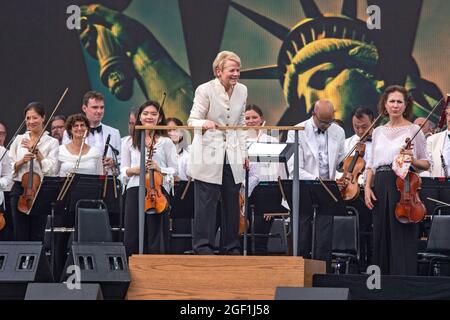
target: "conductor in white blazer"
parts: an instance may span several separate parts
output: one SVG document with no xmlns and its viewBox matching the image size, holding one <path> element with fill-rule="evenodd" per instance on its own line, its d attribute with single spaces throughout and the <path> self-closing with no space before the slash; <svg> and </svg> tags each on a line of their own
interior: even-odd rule
<svg viewBox="0 0 450 320">
<path fill-rule="evenodd" d="M 450 177 L 450 105 L 445 109 L 446 117 L 447 130 L 441 132 L 428 137 L 427 142 L 427 151 L 432 161 L 432 164 L 430 168 L 432 177 Z"/>
<path fill-rule="evenodd" d="M 299 180 L 315 180 L 319 177 L 325 180 L 334 180 L 337 166 L 343 159 L 345 155 L 344 148 L 345 133 L 343 129 L 334 122 L 335 112 L 333 105 L 329 100 L 318 100 L 315 104 L 311 118 L 297 125 L 298 126 L 304 126 L 304 130 L 299 132 Z M 316 218 L 316 234 L 314 258 L 319 260 L 323 260 L 327 262 L 327 270 L 330 271 L 331 267 L 331 249 L 333 218 L 330 216 L 320 216 L 319 214 Z M 312 205 L 310 197 L 304 196 L 301 201 L 299 224 L 299 235 L 298 254 L 305 257 L 309 257 L 311 250 L 311 239 Z M 293 175 L 293 156 L 289 161 L 288 165 L 291 177 Z M 287 142 L 294 142 L 294 131 L 289 131 Z"/>
<path fill-rule="evenodd" d="M 83 112 L 89 120 L 90 127 L 90 131 L 85 142 L 91 147 L 95 147 L 103 153 L 105 149 L 106 142 L 109 135 L 110 135 L 109 145 L 106 156 L 103 162 L 103 164 L 106 169 L 110 169 L 114 165 L 113 156 L 114 151 L 120 164 L 121 139 L 119 130 L 101 123 L 105 113 L 105 107 L 104 96 L 99 92 L 93 91 L 89 91 L 83 96 L 82 109 Z M 63 144 L 69 143 L 70 139 L 66 131 L 64 131 Z"/>
<path fill-rule="evenodd" d="M 236 255 L 240 254 L 239 235 L 239 190 L 245 175 L 244 167 L 249 164 L 246 158 L 245 132 L 233 130 L 226 131 L 212 130 L 219 126 L 229 126 L 244 125 L 244 117 L 247 95 L 247 87 L 239 83 L 241 60 L 234 52 L 222 51 L 217 56 L 213 63 L 213 71 L 216 78 L 199 86 L 196 91 L 193 105 L 188 122 L 189 126 L 204 128 L 194 132 L 191 154 L 187 169 L 188 175 L 195 179 L 194 190 L 195 199 L 194 216 L 193 249 L 195 254 L 213 254 L 216 225 L 215 221 L 217 205 L 221 195 L 222 211 L 221 227 L 222 243 L 222 250 L 224 254 Z"/>
</svg>

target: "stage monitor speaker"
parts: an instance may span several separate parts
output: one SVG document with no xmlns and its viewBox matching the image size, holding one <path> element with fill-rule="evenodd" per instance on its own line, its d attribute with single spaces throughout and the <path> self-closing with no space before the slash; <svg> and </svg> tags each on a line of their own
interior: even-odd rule
<svg viewBox="0 0 450 320">
<path fill-rule="evenodd" d="M 81 284 L 79 289 L 69 289 L 66 283 L 30 283 L 27 288 L 25 298 L 25 300 L 103 300 L 103 297 L 100 285 L 98 284 Z"/>
<path fill-rule="evenodd" d="M 0 299 L 23 299 L 25 295 L 28 283 L 33 282 L 52 282 L 53 280 L 48 261 L 43 250 L 43 246 L 41 242 L 0 242 Z"/>
<path fill-rule="evenodd" d="M 347 288 L 315 288 L 293 287 L 277 287 L 275 294 L 275 300 L 350 300 L 349 289 Z"/>
<path fill-rule="evenodd" d="M 71 253 L 66 264 L 67 267 L 74 265 L 80 268 L 80 283 L 100 283 L 104 299 L 125 299 L 131 279 L 127 262 L 127 258 L 124 245 L 120 243 L 111 242 L 91 243 L 80 242 L 78 243 L 73 243 Z M 66 276 L 70 276 L 70 271 L 68 275 L 66 272 Z"/>
<path fill-rule="evenodd" d="M 378 280 L 369 278 L 369 275 L 357 275 L 315 274 L 313 277 L 313 287 L 322 287 L 349 288 L 352 300 L 450 300 L 450 277 L 436 277 L 414 276 L 381 275 Z M 380 288 L 375 288 L 373 282 L 378 282 Z M 368 281 L 371 286 L 369 289 Z"/>
</svg>

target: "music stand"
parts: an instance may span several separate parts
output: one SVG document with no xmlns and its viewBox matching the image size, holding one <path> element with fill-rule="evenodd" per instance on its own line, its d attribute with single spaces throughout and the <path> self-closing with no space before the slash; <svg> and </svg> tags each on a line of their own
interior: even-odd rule
<svg viewBox="0 0 450 320">
<path fill-rule="evenodd" d="M 40 187 L 32 207 L 28 215 L 42 215 L 44 214 L 48 216 L 49 211 L 51 213 L 51 217 L 50 250 L 51 259 L 50 264 L 53 278 L 54 276 L 54 215 L 55 217 L 54 199 L 56 199 L 62 184 L 62 179 L 59 177 L 52 177 L 44 176 Z"/>
<path fill-rule="evenodd" d="M 304 196 L 309 196 L 311 200 L 313 210 L 312 227 L 311 257 L 310 258 L 315 259 L 315 245 L 316 223 L 317 215 L 336 216 L 343 216 L 347 215 L 347 210 L 343 199 L 339 191 L 336 181 L 332 180 L 325 180 L 323 183 L 333 195 L 334 199 L 328 192 L 319 180 L 300 180 L 300 189 Z"/>
<path fill-rule="evenodd" d="M 252 251 L 254 255 L 256 250 L 255 241 L 257 236 L 264 236 L 261 234 L 255 234 L 254 224 L 255 220 L 255 215 L 270 213 L 281 213 L 285 211 L 291 211 L 281 205 L 283 197 L 278 181 L 263 181 L 258 184 L 253 191 L 251 196 L 249 198 L 249 205 L 252 209 L 252 214 L 251 218 L 252 224 L 251 230 L 252 240 Z M 281 183 L 287 201 L 292 207 L 292 180 L 282 180 Z"/>
<path fill-rule="evenodd" d="M 248 142 L 247 145 L 249 161 L 254 162 L 283 163 L 287 178 L 289 178 L 289 172 L 287 166 L 288 161 L 294 153 L 294 143 L 282 143 L 260 142 Z"/>
<path fill-rule="evenodd" d="M 284 163 L 285 173 L 286 171 L 286 177 L 289 177 L 289 171 L 288 173 L 287 163 L 290 158 L 293 154 L 295 150 L 294 143 L 284 143 L 262 142 L 247 142 L 247 152 L 249 161 L 253 162 L 257 162 L 264 163 L 262 162 L 277 163 Z M 246 222 L 248 218 L 248 170 L 246 170 L 245 197 L 244 221 Z M 247 228 L 245 228 L 244 233 L 244 246 L 243 250 L 245 256 L 247 252 Z M 253 234 L 254 232 L 252 223 L 252 247 L 254 250 L 254 238 Z"/>
<path fill-rule="evenodd" d="M 175 226 L 176 225 L 175 220 L 178 219 L 188 219 L 191 221 L 190 226 L 190 233 L 188 233 L 183 228 L 183 233 L 171 233 L 171 238 L 191 238 L 192 240 L 193 234 L 192 225 L 192 221 L 194 217 L 194 181 L 191 181 L 187 188 L 188 181 L 179 181 L 175 183 L 174 190 L 174 195 L 172 203 L 171 217 L 174 221 Z"/>
</svg>

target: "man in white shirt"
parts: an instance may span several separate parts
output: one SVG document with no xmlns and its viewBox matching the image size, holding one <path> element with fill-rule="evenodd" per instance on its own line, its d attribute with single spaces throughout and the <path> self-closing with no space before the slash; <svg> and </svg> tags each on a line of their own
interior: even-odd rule
<svg viewBox="0 0 450 320">
<path fill-rule="evenodd" d="M 103 163 L 105 168 L 109 169 L 114 166 L 113 156 L 113 152 L 115 152 L 117 156 L 118 162 L 120 162 L 121 139 L 119 130 L 106 125 L 101 122 L 104 116 L 105 108 L 104 98 L 101 93 L 94 91 L 88 91 L 83 98 L 82 110 L 88 119 L 90 124 L 90 132 L 86 139 L 86 143 L 92 147 L 95 147 L 103 153 L 106 147 L 106 142 L 109 135 L 110 135 L 109 147 L 107 148 L 107 152 Z M 70 142 L 67 132 L 64 132 L 63 144 L 66 144 Z"/>
<path fill-rule="evenodd" d="M 430 168 L 432 178 L 433 177 L 450 177 L 450 105 L 445 109 L 446 118 L 447 130 L 441 132 L 428 137 L 427 142 L 427 151 L 432 161 L 432 164 Z"/>
<path fill-rule="evenodd" d="M 332 104 L 329 100 L 318 100 L 315 104 L 311 118 L 297 125 L 298 126 L 304 126 L 305 130 L 299 131 L 299 178 L 302 180 L 315 180 L 319 177 L 325 180 L 334 180 L 337 166 L 345 155 L 344 148 L 345 133 L 343 129 L 338 125 L 334 123 L 335 110 Z M 329 216 L 322 216 L 318 215 L 316 218 L 316 234 L 314 258 L 318 260 L 325 260 L 327 263 L 327 270 L 331 272 L 331 253 L 332 237 L 333 217 Z M 299 240 L 299 250 L 298 254 L 305 257 L 309 257 L 311 250 L 311 240 L 312 205 L 310 197 L 300 190 L 302 195 L 300 207 Z M 289 171 L 291 178 L 293 175 L 293 157 L 288 162 Z M 294 131 L 289 131 L 287 142 L 294 142 Z"/>
<path fill-rule="evenodd" d="M 344 145 L 345 154 L 347 155 L 350 150 L 359 142 L 361 138 L 364 134 L 369 128 L 372 124 L 374 120 L 374 115 L 372 110 L 368 108 L 364 107 L 358 107 L 352 111 L 352 123 L 355 134 L 351 137 L 345 140 Z M 367 161 L 370 157 L 371 152 L 372 144 L 370 133 L 365 143 L 365 152 L 363 158 L 367 164 Z M 364 184 L 366 174 L 364 170 L 364 174 L 360 175 L 358 181 L 360 185 Z M 336 178 L 340 178 L 342 175 L 341 171 L 336 173 Z M 341 162 L 340 166 L 343 164 Z M 351 154 L 354 155 L 354 152 Z"/>
</svg>

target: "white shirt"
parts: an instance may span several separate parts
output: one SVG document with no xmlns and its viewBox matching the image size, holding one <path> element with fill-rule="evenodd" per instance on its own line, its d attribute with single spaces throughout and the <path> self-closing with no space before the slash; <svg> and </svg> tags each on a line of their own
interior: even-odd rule
<svg viewBox="0 0 450 320">
<path fill-rule="evenodd" d="M 4 192 L 2 191 L 6 191 L 10 190 L 12 183 L 12 169 L 10 157 L 9 158 L 8 151 L 2 146 L 0 146 L 0 158 L 4 157 L 1 161 L 0 166 L 0 205 L 2 205 L 4 201 Z"/>
<path fill-rule="evenodd" d="M 447 171 L 447 172 L 450 176 L 450 130 L 446 130 L 446 135 L 444 139 L 444 143 L 443 150 L 442 154 L 446 165 Z"/>
<path fill-rule="evenodd" d="M 177 173 L 178 166 L 177 161 L 178 156 L 177 154 L 175 145 L 169 137 L 159 137 L 154 147 L 154 151 L 152 159 L 157 163 L 161 170 L 161 172 L 164 176 L 164 181 L 163 186 L 169 194 L 171 187 L 173 183 L 173 178 Z M 128 139 L 122 146 L 122 152 L 121 150 L 122 157 L 121 170 L 125 175 L 128 168 L 140 166 L 140 160 L 141 154 L 139 149 L 132 147 L 132 139 Z M 139 186 L 139 175 L 132 175 L 128 181 L 127 188 L 135 187 Z M 147 147 L 146 152 L 147 154 Z"/>
<path fill-rule="evenodd" d="M 313 126 L 315 135 L 314 136 L 318 147 L 319 165 L 319 174 L 322 179 L 329 179 L 330 177 L 329 171 L 328 154 L 328 147 L 327 143 L 328 139 L 328 133 L 327 129 L 324 133 L 320 134 L 318 129 L 315 124 L 314 121 L 311 121 Z"/>
<path fill-rule="evenodd" d="M 375 172 L 378 167 L 385 165 L 391 165 L 396 157 L 400 152 L 400 150 L 405 144 L 405 138 L 412 138 L 419 129 L 419 125 L 412 124 L 409 125 L 393 128 L 385 126 L 380 126 L 374 129 L 372 136 L 372 146 L 371 155 L 368 161 L 366 168 L 371 168 Z M 412 143 L 413 145 L 413 154 L 416 159 L 430 161 L 427 154 L 425 137 L 421 129 Z"/>
<path fill-rule="evenodd" d="M 186 181 L 190 178 L 187 174 L 187 166 L 190 158 L 191 146 L 190 144 L 189 146 L 180 153 L 178 155 L 178 171 L 177 175 L 182 181 Z"/>
<path fill-rule="evenodd" d="M 86 154 L 81 156 L 79 165 L 75 173 L 86 174 L 99 175 L 103 174 L 102 161 L 102 155 L 98 149 L 94 147 L 90 147 L 90 148 Z M 71 154 L 65 144 L 59 147 L 59 153 L 58 157 L 60 169 L 59 170 L 59 176 L 64 177 L 75 169 L 76 162 L 78 161 L 78 154 Z"/>
<path fill-rule="evenodd" d="M 57 176 L 57 169 L 59 145 L 59 141 L 53 137 L 49 136 L 48 132 L 44 132 L 37 146 L 39 150 L 44 157 L 40 166 L 37 160 L 33 161 L 33 171 L 40 175 L 41 179 L 45 176 Z M 23 158 L 30 151 L 21 145 L 23 138 L 30 139 L 29 131 L 25 133 L 17 136 L 11 145 L 9 153 L 12 162 L 13 178 L 14 181 L 21 181 L 23 174 L 29 171 L 29 162 L 21 166 L 18 172 L 14 172 L 14 167 L 15 163 Z"/>
</svg>

